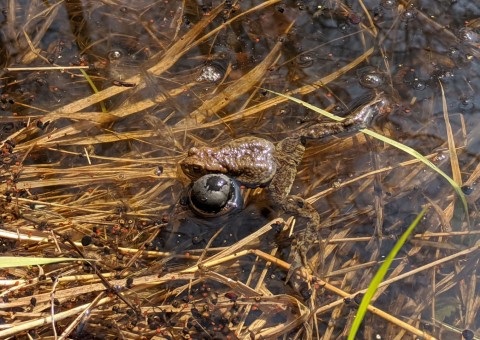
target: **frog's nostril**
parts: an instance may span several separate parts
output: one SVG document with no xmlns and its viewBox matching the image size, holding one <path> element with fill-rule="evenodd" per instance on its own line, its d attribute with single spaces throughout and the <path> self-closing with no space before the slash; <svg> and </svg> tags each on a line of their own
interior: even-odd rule
<svg viewBox="0 0 480 340">
<path fill-rule="evenodd" d="M 188 151 L 188 155 L 189 157 L 192 156 L 196 155 L 198 152 L 198 148 L 194 147 L 190 148 Z"/>
</svg>

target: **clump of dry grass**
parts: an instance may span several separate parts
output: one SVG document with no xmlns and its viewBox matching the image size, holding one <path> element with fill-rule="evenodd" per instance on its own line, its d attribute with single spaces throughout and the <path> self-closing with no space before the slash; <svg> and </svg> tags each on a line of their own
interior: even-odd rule
<svg viewBox="0 0 480 340">
<path fill-rule="evenodd" d="M 424 224 L 377 293 L 379 308 L 371 307 L 371 317 L 365 321 L 365 338 L 380 332 L 387 338 L 402 338 L 407 332 L 428 339 L 476 327 L 480 300 L 476 295 L 479 240 L 475 212 L 478 190 L 469 195 L 472 225 L 468 226 L 456 214 L 456 200 L 451 188 L 417 161 L 402 158 L 395 151 L 360 134 L 319 144 L 311 143 L 297 175 L 299 190 L 323 214 L 321 240 L 310 254 L 319 271 L 297 279 L 306 285 L 297 291 L 284 284 L 291 233 L 302 232 L 302 224 L 293 220 L 274 219 L 229 243 L 231 221 L 211 222 L 220 224 L 205 233 L 181 229 L 189 215 L 174 208 L 182 193 L 175 166 L 191 144 L 212 144 L 251 132 L 251 126 L 275 139 L 289 134 L 281 115 L 288 104 L 285 98 L 262 94 L 258 87 L 272 87 L 311 102 L 332 98 L 336 93 L 329 88 L 382 51 L 379 35 L 367 10 L 356 34 L 366 47 L 361 53 L 312 81 L 293 88 L 283 88 L 281 78 L 290 64 L 285 46 L 297 28 L 293 19 L 283 19 L 264 36 L 247 35 L 251 42 L 263 41 L 269 51 L 239 72 L 229 59 L 222 80 L 212 85 L 196 81 L 200 70 L 183 69 L 177 65 L 206 58 L 198 49 L 212 48 L 225 31 L 266 12 L 275 19 L 280 1 L 264 1 L 248 9 L 239 4 L 223 4 L 205 9 L 199 20 L 186 24 L 187 17 L 197 15 L 201 8 L 175 7 L 156 13 L 152 4 L 140 2 L 136 8 L 97 4 L 90 10 L 147 33 L 153 43 L 133 72 L 104 72 L 100 51 L 91 78 L 103 87 L 98 93 L 69 98 L 88 87 L 79 72 L 65 70 L 60 77 L 69 80 L 59 105 L 47 98 L 43 107 L 27 101 L 25 93 L 15 98 L 16 115 L 3 117 L 6 122 L 24 121 L 27 125 L 3 137 L 0 193 L 2 253 L 21 256 L 93 258 L 99 261 L 87 265 L 81 262 L 1 270 L 0 338 L 16 336 L 71 338 L 139 338 L 223 337 L 228 338 L 274 338 L 289 333 L 298 338 L 331 338 L 346 335 L 355 314 L 355 295 L 365 291 L 378 263 L 382 261 L 384 248 L 400 231 L 409 215 L 418 212 L 411 208 L 428 202 L 433 208 Z M 19 63 L 33 67 L 23 75 L 25 84 L 45 70 L 33 70 L 58 54 L 62 43 L 48 49 L 41 40 L 58 18 L 62 2 L 48 8 L 33 0 L 25 10 L 32 15 L 20 17 L 13 2 L 8 4 L 6 33 L 23 53 Z M 453 116 L 462 126 L 455 134 L 447 119 L 448 136 L 446 145 L 425 145 L 423 152 L 439 167 L 451 165 L 455 180 L 466 188 L 473 187 L 480 173 L 476 157 L 464 152 L 479 130 L 465 126 L 462 115 Z M 89 20 L 75 20 L 83 11 L 67 7 L 79 50 L 92 53 L 103 42 L 87 36 Z M 358 14 L 338 0 L 330 14 L 350 18 Z M 395 134 L 395 124 L 388 121 L 383 128 L 384 134 Z M 184 234 L 195 235 L 191 240 L 171 241 Z M 161 21 L 148 18 L 149 10 L 162 17 Z M 418 127 L 418 135 L 430 132 L 424 125 Z M 258 192 L 251 192 L 247 199 L 254 203 Z M 129 43 L 142 38 L 125 34 Z M 115 17 L 112 8 L 129 14 Z M 99 110 L 100 101 L 108 107 L 107 113 Z M 58 91 L 51 85 L 48 93 L 54 97 Z M 286 14 L 302 16 L 289 8 Z M 354 152 L 338 158 L 346 149 Z M 409 7 L 401 3 L 399 13 Z M 195 237 L 205 240 L 196 246 Z M 451 315 L 461 315 L 454 323 Z M 219 58 L 213 51 L 210 59 Z"/>
</svg>

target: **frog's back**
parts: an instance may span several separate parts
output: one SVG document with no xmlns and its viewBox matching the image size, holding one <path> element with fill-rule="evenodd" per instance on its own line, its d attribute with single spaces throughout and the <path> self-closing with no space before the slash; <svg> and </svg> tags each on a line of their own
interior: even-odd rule
<svg viewBox="0 0 480 340">
<path fill-rule="evenodd" d="M 275 148 L 272 142 L 262 138 L 254 137 L 244 137 L 231 141 L 220 148 L 224 161 L 224 165 L 228 170 L 228 174 L 234 177 L 247 187 L 258 187 L 267 185 L 271 181 L 274 176 L 276 171 Z"/>
</svg>

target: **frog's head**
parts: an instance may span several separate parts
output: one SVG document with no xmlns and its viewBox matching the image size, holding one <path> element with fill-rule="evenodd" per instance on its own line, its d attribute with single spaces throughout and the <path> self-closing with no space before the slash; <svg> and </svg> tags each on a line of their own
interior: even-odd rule
<svg viewBox="0 0 480 340">
<path fill-rule="evenodd" d="M 210 148 L 206 147 L 198 148 L 192 147 L 188 152 L 188 156 L 179 163 L 180 167 L 182 171 L 189 179 L 193 181 L 207 174 L 214 173 L 225 173 L 228 171 L 215 156 L 215 152 Z"/>
</svg>

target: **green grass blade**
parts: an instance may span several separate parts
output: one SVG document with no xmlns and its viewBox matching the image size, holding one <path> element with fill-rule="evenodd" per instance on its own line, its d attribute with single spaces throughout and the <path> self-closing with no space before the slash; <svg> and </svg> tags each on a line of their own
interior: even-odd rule
<svg viewBox="0 0 480 340">
<path fill-rule="evenodd" d="M 403 151 L 422 162 L 447 180 L 461 199 L 465 214 L 468 219 L 468 208 L 466 198 L 458 184 L 450 177 L 424 156 L 415 150 L 407 146 L 389 138 L 367 129 L 361 129 L 360 131 L 368 135 L 378 139 Z M 336 121 L 342 121 L 344 118 L 332 114 L 327 111 L 294 97 L 266 89 L 263 89 L 267 91 L 290 100 L 308 108 L 327 117 Z"/>
<path fill-rule="evenodd" d="M 80 69 L 80 71 L 87 81 L 95 94 L 99 92 L 96 86 L 88 74 L 82 69 Z M 106 113 L 107 111 L 107 110 L 103 101 L 100 101 L 100 104 L 102 112 Z"/>
<path fill-rule="evenodd" d="M 379 285 L 385 276 L 395 257 L 406 241 L 408 237 L 413 231 L 423 217 L 426 212 L 427 208 L 424 208 L 410 225 L 406 231 L 404 232 L 390 252 L 370 283 L 368 288 L 362 300 L 349 333 L 348 340 L 354 340 L 357 332 L 366 313 L 368 306 L 376 291 Z"/>
<path fill-rule="evenodd" d="M 14 257 L 0 256 L 0 268 L 23 267 L 28 266 L 49 264 L 61 262 L 74 261 L 97 261 L 93 259 L 71 258 L 51 258 L 29 257 Z"/>
<path fill-rule="evenodd" d="M 466 199 L 461 189 L 455 181 L 445 173 L 429 160 L 425 157 L 415 150 L 403 144 L 370 130 L 366 129 L 361 129 L 362 132 L 373 137 L 378 139 L 395 147 L 409 154 L 413 157 L 421 161 L 439 174 L 447 180 L 455 190 L 462 201 L 463 205 L 466 215 L 468 215 L 468 208 Z"/>
</svg>

